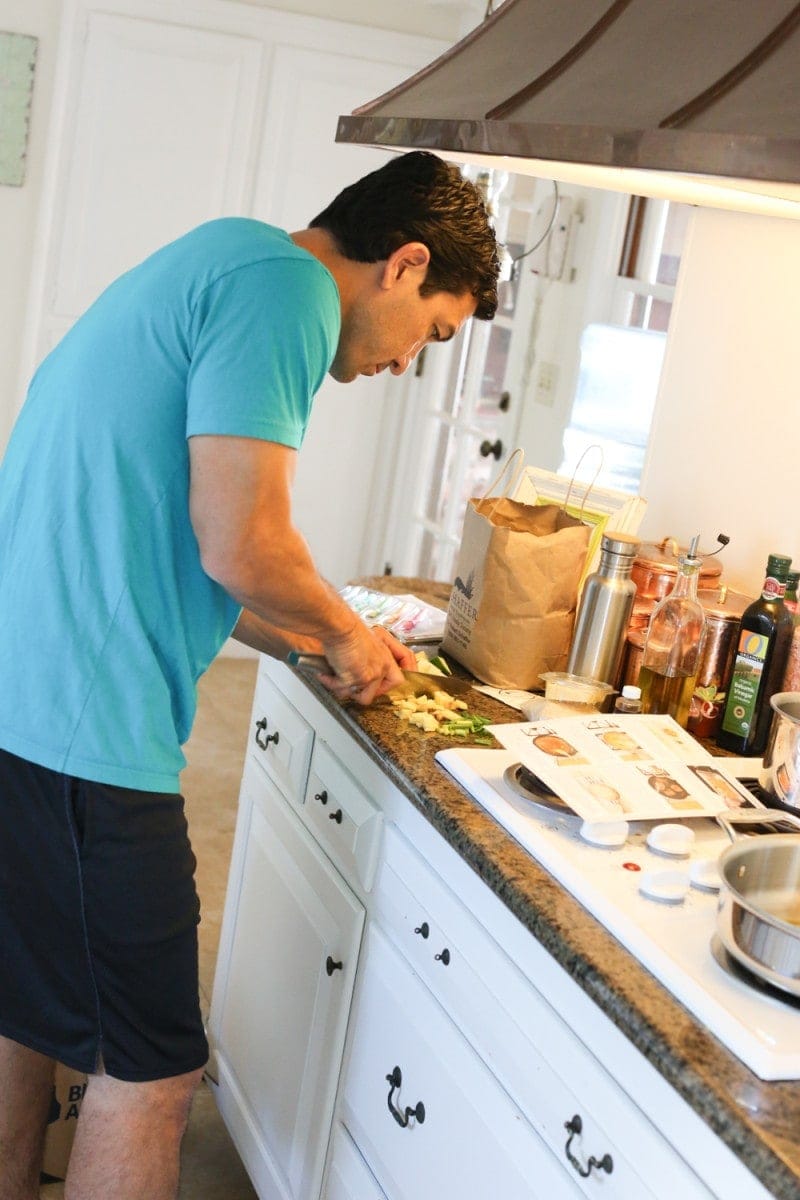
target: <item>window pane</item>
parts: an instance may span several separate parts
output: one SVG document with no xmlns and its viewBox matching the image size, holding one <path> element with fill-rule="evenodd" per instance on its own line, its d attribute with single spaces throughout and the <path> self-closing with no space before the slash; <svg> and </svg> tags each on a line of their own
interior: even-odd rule
<svg viewBox="0 0 800 1200">
<path fill-rule="evenodd" d="M 563 440 L 563 460 L 558 473 L 571 475 L 584 451 L 590 446 L 599 445 L 603 453 L 603 464 L 597 484 L 635 493 L 638 489 L 660 373 L 665 343 L 665 334 L 610 325 L 593 324 L 586 327 L 581 339 L 579 375 L 571 419 Z"/>
</svg>

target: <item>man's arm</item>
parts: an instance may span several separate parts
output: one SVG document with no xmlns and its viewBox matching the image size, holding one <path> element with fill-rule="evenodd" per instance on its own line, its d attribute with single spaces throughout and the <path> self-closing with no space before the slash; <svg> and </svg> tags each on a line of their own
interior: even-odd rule
<svg viewBox="0 0 800 1200">
<path fill-rule="evenodd" d="M 305 541 L 291 521 L 291 487 L 297 453 L 289 447 L 256 439 L 214 436 L 194 436 L 189 439 L 190 467 L 190 514 L 205 572 L 264 625 L 260 633 L 276 638 L 275 629 L 315 639 L 335 669 L 334 691 L 348 692 L 364 704 L 401 680 L 396 658 L 382 637 L 374 634 L 318 574 Z"/>
</svg>

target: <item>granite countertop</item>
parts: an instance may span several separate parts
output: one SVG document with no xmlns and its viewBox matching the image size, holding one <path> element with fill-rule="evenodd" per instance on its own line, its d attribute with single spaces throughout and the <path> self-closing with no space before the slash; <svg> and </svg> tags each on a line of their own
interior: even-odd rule
<svg viewBox="0 0 800 1200">
<path fill-rule="evenodd" d="M 310 688 L 395 784 L 685 1100 L 779 1200 L 796 1200 L 800 1194 L 800 1082 L 763 1082 L 731 1054 L 484 810 L 434 760 L 435 753 L 453 741 L 435 734 L 423 734 L 399 721 L 389 705 L 341 705 L 319 684 L 306 680 Z M 410 592 L 444 607 L 447 585 L 427 585 L 417 579 L 361 580 L 360 584 Z M 497 723 L 518 720 L 518 713 L 476 691 L 469 708 Z"/>
</svg>

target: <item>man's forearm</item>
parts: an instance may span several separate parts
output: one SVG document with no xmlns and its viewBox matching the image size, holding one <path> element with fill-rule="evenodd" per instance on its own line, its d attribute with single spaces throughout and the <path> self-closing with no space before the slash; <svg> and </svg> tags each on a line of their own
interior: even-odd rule
<svg viewBox="0 0 800 1200">
<path fill-rule="evenodd" d="M 316 638 L 283 629 L 244 609 L 231 635 L 245 645 L 279 659 L 284 659 L 290 650 L 296 649 L 304 653 L 315 654 L 323 654 L 322 643 Z"/>
<path fill-rule="evenodd" d="M 282 631 L 291 630 L 296 645 L 298 634 L 323 642 L 335 641 L 351 632 L 358 619 L 332 586 L 318 574 L 305 541 L 295 528 L 284 530 L 278 545 L 253 531 L 238 554 L 232 554 L 216 567 L 214 576 L 243 607 L 251 619 L 243 627 L 247 636 L 268 641 Z"/>
</svg>

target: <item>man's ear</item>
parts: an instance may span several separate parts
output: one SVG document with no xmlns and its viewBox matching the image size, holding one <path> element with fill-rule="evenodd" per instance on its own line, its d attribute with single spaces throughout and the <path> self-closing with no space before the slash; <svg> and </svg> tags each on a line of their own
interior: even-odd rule
<svg viewBox="0 0 800 1200">
<path fill-rule="evenodd" d="M 410 273 L 413 278 L 418 281 L 417 286 L 423 282 L 425 277 L 430 260 L 430 251 L 424 243 L 418 242 L 409 242 L 398 247 L 385 261 L 382 279 L 382 284 L 386 289 Z"/>
</svg>

